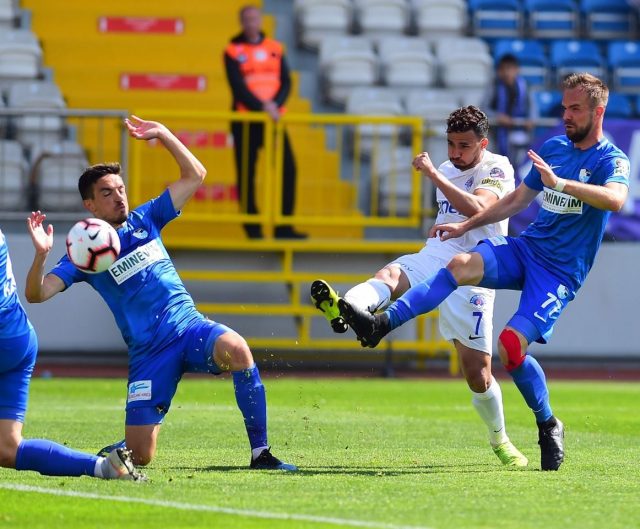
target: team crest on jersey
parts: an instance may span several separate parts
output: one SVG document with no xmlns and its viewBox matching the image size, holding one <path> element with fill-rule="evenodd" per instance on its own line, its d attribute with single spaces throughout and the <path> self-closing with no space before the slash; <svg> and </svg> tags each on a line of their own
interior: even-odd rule
<svg viewBox="0 0 640 529">
<path fill-rule="evenodd" d="M 466 190 L 468 191 L 472 188 L 474 180 L 474 177 L 472 176 L 468 179 L 467 179 L 464 185 Z"/>
<path fill-rule="evenodd" d="M 258 61 L 265 61 L 267 58 L 267 53 L 263 50 L 257 50 L 254 55 L 255 59 Z"/>
<path fill-rule="evenodd" d="M 132 235 L 138 239 L 143 240 L 147 238 L 148 237 L 148 233 L 145 229 L 141 228 L 139 228 L 134 231 Z"/>
<path fill-rule="evenodd" d="M 127 402 L 131 402 L 145 400 L 151 400 L 152 396 L 152 380 L 141 380 L 130 383 L 128 387 L 128 391 Z"/>
<path fill-rule="evenodd" d="M 630 169 L 629 162 L 622 158 L 615 158 L 615 166 L 613 174 L 614 176 L 618 176 L 629 177 L 630 173 Z"/>
<path fill-rule="evenodd" d="M 580 170 L 578 178 L 581 183 L 584 183 L 588 181 L 591 175 L 591 171 L 584 168 Z"/>
<path fill-rule="evenodd" d="M 564 299 L 568 297 L 569 293 L 569 292 L 568 288 L 564 285 L 560 284 L 557 289 L 557 297 L 560 299 Z"/>
<path fill-rule="evenodd" d="M 475 307 L 481 310 L 484 310 L 486 303 L 486 299 L 484 295 L 480 294 L 475 294 L 470 298 L 469 302 Z"/>
</svg>

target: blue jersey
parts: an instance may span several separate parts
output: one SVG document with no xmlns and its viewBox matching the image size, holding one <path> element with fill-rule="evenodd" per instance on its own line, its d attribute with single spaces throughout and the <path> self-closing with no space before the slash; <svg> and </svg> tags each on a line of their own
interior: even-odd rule
<svg viewBox="0 0 640 529">
<path fill-rule="evenodd" d="M 611 212 L 602 210 L 587 204 L 569 194 L 558 192 L 543 185 L 539 171 L 534 166 L 523 182 L 530 188 L 543 192 L 543 201 L 536 219 L 520 234 L 534 255 L 552 272 L 569 281 L 575 292 L 581 286 L 593 263 L 603 237 L 604 231 Z M 589 184 L 603 186 L 611 181 L 629 185 L 629 160 L 622 151 L 605 139 L 585 150 L 578 149 L 564 134 L 553 138 L 544 143 L 539 153 L 558 177 Z"/>
<path fill-rule="evenodd" d="M 11 338 L 21 336 L 29 332 L 31 325 L 21 304 L 17 295 L 16 286 L 16 282 L 13 274 L 12 267 L 4 234 L 0 231 L 0 285 L 1 289 L 0 294 L 0 338 Z"/>
<path fill-rule="evenodd" d="M 160 238 L 160 230 L 177 215 L 168 190 L 160 196 L 131 211 L 124 225 L 117 230 L 122 245 L 118 260 L 106 271 L 96 274 L 88 274 L 79 270 L 64 256 L 50 272 L 61 278 L 67 287 L 77 282 L 84 281 L 90 284 L 103 298 L 113 313 L 117 324 L 128 347 L 131 357 L 156 350 L 179 338 L 190 324 L 204 318 L 196 309 L 192 298 L 185 288 Z"/>
</svg>

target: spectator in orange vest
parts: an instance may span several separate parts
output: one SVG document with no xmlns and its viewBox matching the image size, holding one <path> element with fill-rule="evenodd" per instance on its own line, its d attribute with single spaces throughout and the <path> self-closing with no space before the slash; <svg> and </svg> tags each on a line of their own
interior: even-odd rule
<svg viewBox="0 0 640 529">
<path fill-rule="evenodd" d="M 291 84 L 288 66 L 284 55 L 283 46 L 278 42 L 265 36 L 262 30 L 262 19 L 260 9 L 249 4 L 240 10 L 240 21 L 243 31 L 231 40 L 225 50 L 224 56 L 227 78 L 233 94 L 233 110 L 241 112 L 262 111 L 267 113 L 275 122 L 285 110 L 284 104 L 289 94 Z M 244 212 L 251 214 L 257 213 L 255 186 L 255 169 L 258 151 L 264 144 L 264 125 L 260 123 L 233 122 L 231 127 L 234 143 L 236 170 L 239 199 Z M 284 149 L 282 195 L 282 215 L 290 215 L 294 212 L 296 167 L 288 135 L 284 133 Z M 301 239 L 307 236 L 297 232 L 289 225 L 275 227 L 275 238 Z M 249 223 L 244 225 L 247 235 L 251 238 L 262 238 L 261 224 Z"/>
</svg>

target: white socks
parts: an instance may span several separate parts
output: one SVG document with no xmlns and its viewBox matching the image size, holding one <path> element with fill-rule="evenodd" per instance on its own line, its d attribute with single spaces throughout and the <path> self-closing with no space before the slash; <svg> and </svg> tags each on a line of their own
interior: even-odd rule
<svg viewBox="0 0 640 529">
<path fill-rule="evenodd" d="M 355 286 L 345 293 L 344 299 L 352 305 L 361 310 L 367 310 L 373 313 L 378 309 L 389 304 L 391 293 L 390 288 L 381 280 L 372 278 Z"/>
<path fill-rule="evenodd" d="M 266 449 L 268 449 L 268 446 L 264 446 L 260 447 L 252 449 L 252 460 L 254 460 Z"/>
<path fill-rule="evenodd" d="M 501 390 L 497 381 L 492 377 L 490 387 L 483 393 L 476 393 L 472 391 L 472 402 L 479 415 L 487 426 L 491 445 L 495 447 L 509 440 L 506 431 Z"/>
</svg>

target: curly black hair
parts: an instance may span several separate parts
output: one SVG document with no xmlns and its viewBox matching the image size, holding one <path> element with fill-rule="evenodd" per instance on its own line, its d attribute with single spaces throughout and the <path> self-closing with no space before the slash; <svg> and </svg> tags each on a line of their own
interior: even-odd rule
<svg viewBox="0 0 640 529">
<path fill-rule="evenodd" d="M 489 121 L 487 115 L 475 106 L 471 105 L 457 109 L 452 112 L 447 119 L 447 133 L 466 132 L 471 130 L 480 138 L 487 138 L 489 129 Z"/>
</svg>

